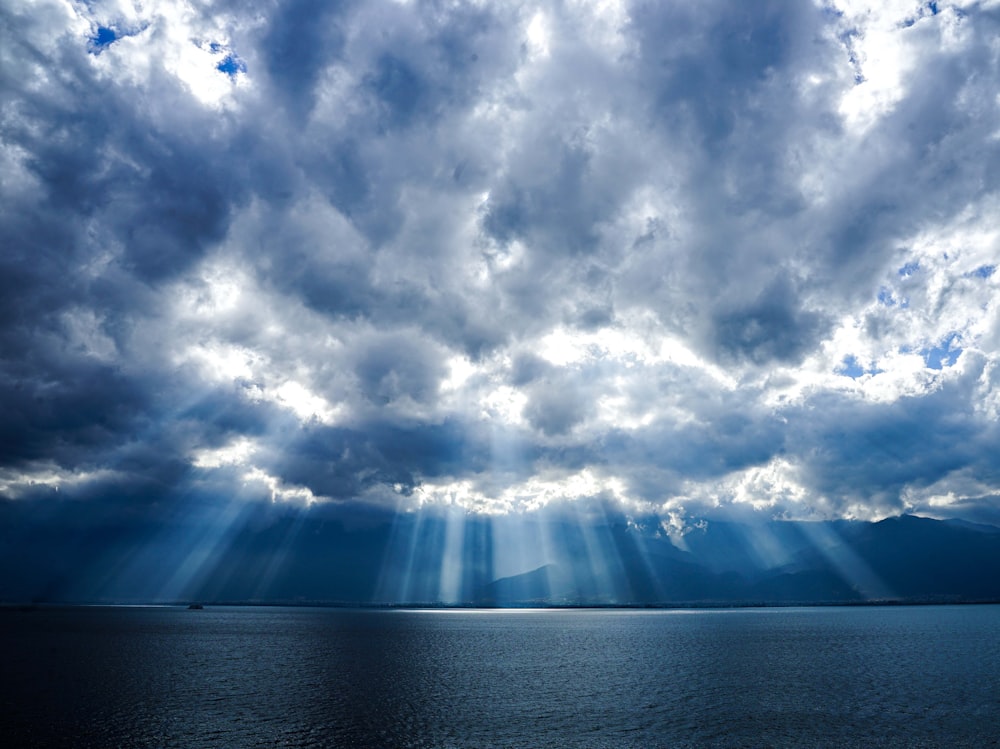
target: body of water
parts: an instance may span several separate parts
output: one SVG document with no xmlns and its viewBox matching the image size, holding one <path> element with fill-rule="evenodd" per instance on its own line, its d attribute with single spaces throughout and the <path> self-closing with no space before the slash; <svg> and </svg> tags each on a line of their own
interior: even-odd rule
<svg viewBox="0 0 1000 749">
<path fill-rule="evenodd" d="M 0 612 L 2 675 L 0 733 L 4 746 L 129 747 L 541 747 L 1000 746 L 1000 606 L 714 610 L 428 611 L 243 608 L 75 608 Z"/>
</svg>

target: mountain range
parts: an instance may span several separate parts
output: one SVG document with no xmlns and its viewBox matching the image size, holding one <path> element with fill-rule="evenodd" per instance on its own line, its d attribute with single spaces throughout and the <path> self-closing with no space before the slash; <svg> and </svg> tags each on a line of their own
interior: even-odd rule
<svg viewBox="0 0 1000 749">
<path fill-rule="evenodd" d="M 12 524 L 0 539 L 0 602 L 34 601 L 120 603 L 199 601 L 225 603 L 456 606 L 623 606 L 843 604 L 873 602 L 947 602 L 1000 601 L 1000 527 L 905 515 L 876 522 L 844 521 L 698 522 L 682 535 L 668 536 L 661 528 L 643 529 L 625 521 L 587 522 L 566 517 L 500 531 L 502 520 L 465 515 L 460 518 L 399 516 L 349 526 L 318 511 L 242 521 L 220 535 L 183 527 L 164 537 L 123 522 L 88 529 L 82 521 L 15 531 Z"/>
<path fill-rule="evenodd" d="M 823 604 L 877 602 L 958 602 L 1000 600 L 1000 528 L 957 520 L 940 520 L 904 515 L 874 523 L 843 521 L 816 523 L 778 521 L 752 526 L 730 523 L 709 523 L 683 537 L 684 549 L 663 545 L 645 556 L 622 559 L 626 586 L 615 586 L 613 596 L 593 582 L 594 576 L 565 564 L 549 565 L 494 581 L 481 590 L 479 603 L 505 606 L 549 604 L 665 604 L 730 605 Z"/>
</svg>

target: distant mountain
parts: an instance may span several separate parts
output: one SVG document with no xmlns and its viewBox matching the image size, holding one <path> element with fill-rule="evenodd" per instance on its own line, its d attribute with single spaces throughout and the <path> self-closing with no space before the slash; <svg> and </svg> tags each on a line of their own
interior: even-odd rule
<svg viewBox="0 0 1000 749">
<path fill-rule="evenodd" d="M 1000 599 L 1000 534 L 985 531 L 979 527 L 905 515 L 872 524 L 857 525 L 845 541 L 845 546 L 856 554 L 885 586 L 890 597 L 904 599 Z"/>
<path fill-rule="evenodd" d="M 872 523 L 842 521 L 818 523 L 776 521 L 755 526 L 710 522 L 684 539 L 687 551 L 669 555 L 654 553 L 621 561 L 621 581 L 603 580 L 593 573 L 589 559 L 565 560 L 517 575 L 494 580 L 478 591 L 475 602 L 486 605 L 689 604 L 695 605 L 800 604 L 855 603 L 869 601 L 928 602 L 1000 600 L 1000 528 L 969 523 L 903 516 Z"/>
<path fill-rule="evenodd" d="M 716 574 L 697 564 L 686 563 L 665 557 L 653 558 L 647 568 L 634 567 L 626 568 L 626 584 L 615 584 L 594 574 L 591 569 L 582 569 L 569 565 L 547 565 L 522 574 L 498 579 L 483 587 L 473 601 L 479 605 L 522 606 L 549 605 L 638 605 L 668 602 L 721 603 L 740 599 L 746 584 L 734 573 Z"/>
<path fill-rule="evenodd" d="M 323 508 L 305 513 L 287 511 L 241 521 L 219 538 L 194 525 L 168 528 L 93 521 L 74 505 L 67 506 L 60 523 L 34 524 L 16 521 L 20 506 L 0 503 L 0 598 L 0 602 L 162 602 L 166 601 L 513 606 L 564 605 L 710 605 L 858 603 L 868 601 L 932 602 L 1000 600 L 1000 528 L 959 520 L 936 520 L 906 515 L 872 523 L 854 521 L 737 523 L 707 520 L 673 541 L 658 527 L 642 527 L 597 517 L 534 518 L 399 514 L 347 525 Z"/>
<path fill-rule="evenodd" d="M 994 534 L 1000 534 L 1000 528 L 992 525 L 988 525 L 980 523 L 976 523 L 960 519 L 949 519 L 942 522 L 952 526 L 985 533 Z"/>
</svg>

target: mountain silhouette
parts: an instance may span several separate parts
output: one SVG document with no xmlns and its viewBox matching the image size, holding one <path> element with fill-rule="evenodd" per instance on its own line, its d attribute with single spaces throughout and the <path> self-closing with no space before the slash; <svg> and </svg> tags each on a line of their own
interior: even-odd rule
<svg viewBox="0 0 1000 749">
<path fill-rule="evenodd" d="M 188 578 L 179 577 L 195 548 L 169 537 L 148 547 L 151 529 L 120 524 L 88 533 L 84 521 L 30 528 L 19 534 L 8 534 L 0 545 L 0 602 L 164 602 L 175 601 L 384 605 L 517 606 L 586 605 L 754 605 L 1000 601 L 1000 528 L 991 525 L 904 515 L 876 522 L 836 521 L 696 522 L 684 535 L 668 537 L 660 527 L 642 528 L 625 522 L 579 520 L 519 525 L 521 536 L 496 534 L 492 519 L 467 514 L 450 527 L 448 518 L 399 516 L 390 524 L 376 518 L 350 527 L 319 512 L 307 515 L 288 512 L 265 523 L 245 522 L 214 544 Z M 545 539 L 529 544 L 523 538 Z"/>
<path fill-rule="evenodd" d="M 566 560 L 493 581 L 478 591 L 476 602 L 486 605 L 675 605 L 820 604 L 874 602 L 951 602 L 1000 600 L 1000 528 L 961 521 L 945 521 L 906 515 L 873 523 L 850 521 L 810 522 L 775 521 L 754 526 L 731 523 L 707 523 L 684 539 L 685 548 L 670 555 L 651 553 L 644 558 L 620 558 L 621 579 L 611 584 L 593 573 L 588 559 Z"/>
</svg>

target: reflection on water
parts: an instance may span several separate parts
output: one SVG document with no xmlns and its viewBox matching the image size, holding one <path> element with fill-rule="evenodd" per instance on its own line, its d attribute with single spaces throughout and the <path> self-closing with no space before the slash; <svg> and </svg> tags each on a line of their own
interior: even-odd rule
<svg viewBox="0 0 1000 749">
<path fill-rule="evenodd" d="M 702 611 L 372 611 L 248 608 L 189 610 L 181 608 L 100 608 L 0 612 L 0 638 L 4 667 L 0 723 L 6 746 L 263 746 L 508 747 L 793 746 L 983 746 L 995 742 L 1000 718 L 1000 606 L 961 607 L 835 608 Z"/>
</svg>

